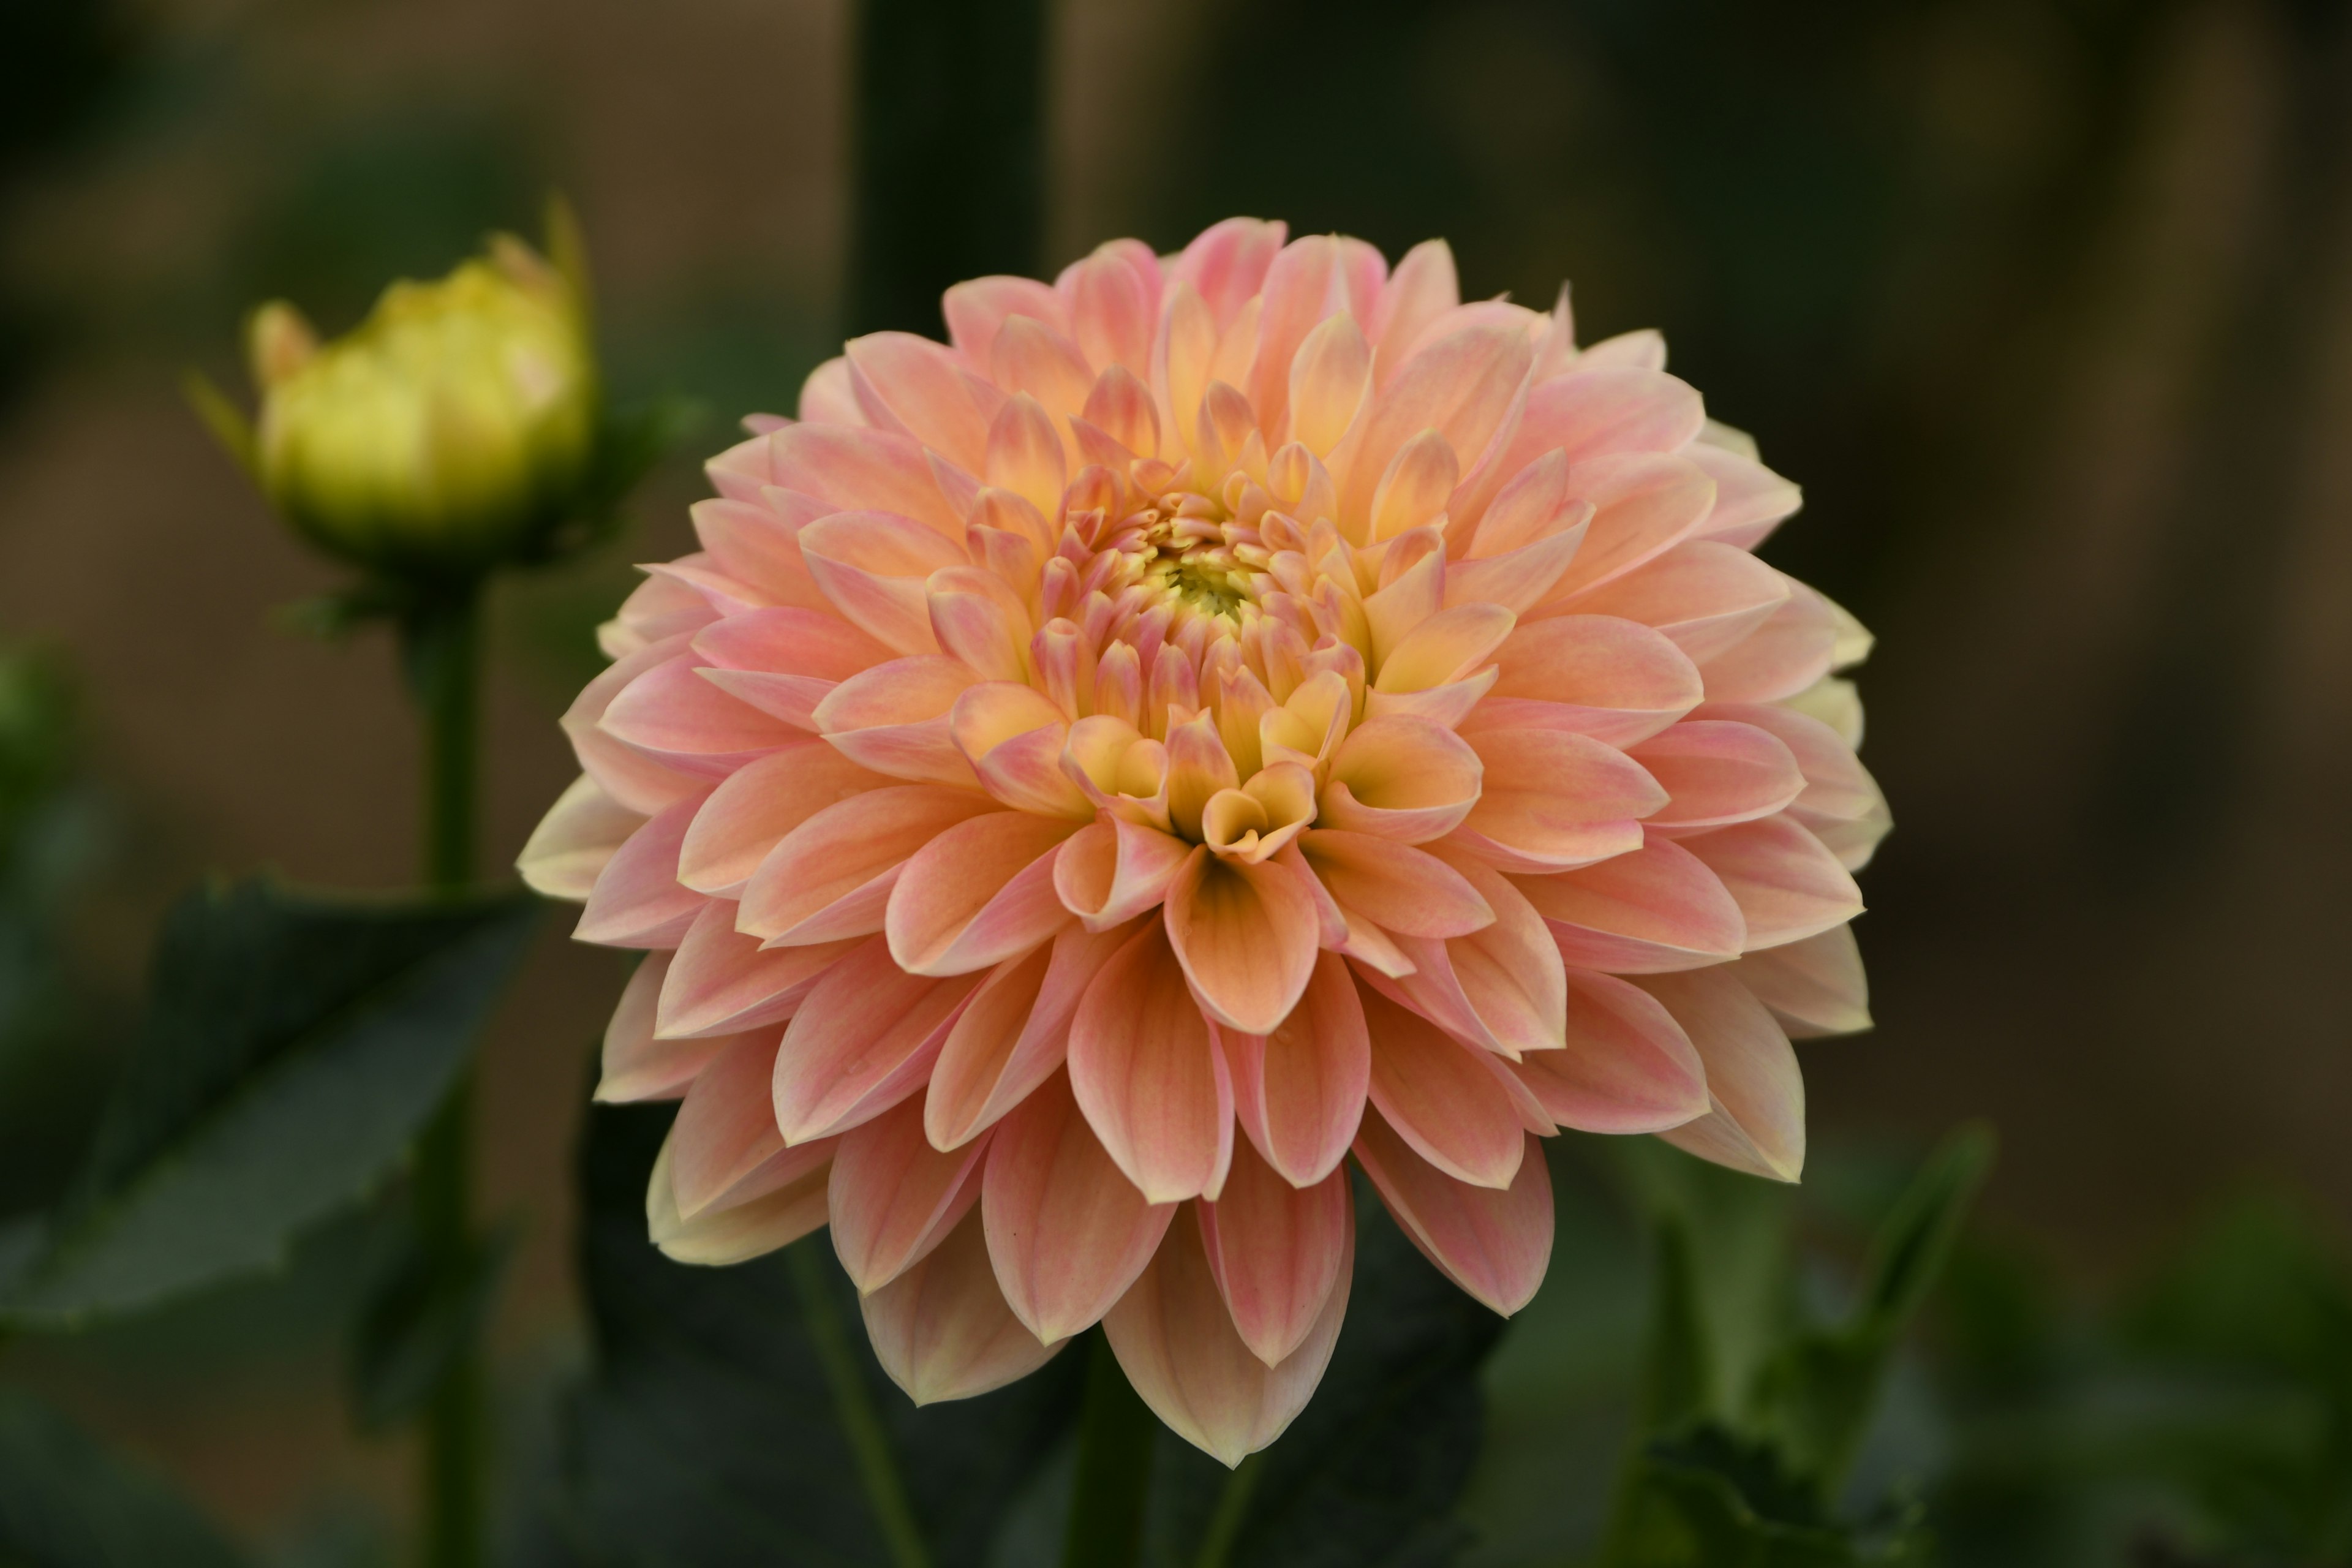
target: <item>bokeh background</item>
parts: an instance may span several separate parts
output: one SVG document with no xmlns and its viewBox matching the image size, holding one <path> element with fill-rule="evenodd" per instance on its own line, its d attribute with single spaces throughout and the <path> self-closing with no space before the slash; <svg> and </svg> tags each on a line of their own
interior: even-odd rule
<svg viewBox="0 0 2352 1568">
<path fill-rule="evenodd" d="M 2004 1142 L 1985 1222 L 2053 1277 L 2092 1291 L 2233 1189 L 2273 1183 L 2352 1221 L 2352 26 L 2327 0 L 1052 0 L 1043 261 L 1133 233 L 1165 249 L 1235 211 L 1369 237 L 1392 255 L 1433 234 L 1453 242 L 1466 291 L 1545 303 L 1568 278 L 1585 337 L 1655 325 L 1715 416 L 1749 430 L 1808 500 L 1766 555 L 1844 602 L 1875 630 L 1865 756 L 1893 800 L 1898 828 L 1864 880 L 1876 1033 L 1803 1047 L 1817 1139 L 1832 1151 L 1912 1148 L 1964 1117 L 1991 1120 Z M 782 410 L 845 330 L 852 15 L 832 0 L 0 0 L 0 645 L 38 647 L 69 695 L 73 786 L 42 837 L 59 936 L 7 981 L 56 1038 L 0 1066 L 0 1210 L 47 1195 L 96 1103 L 159 910 L 196 877 L 262 865 L 331 886 L 401 886 L 414 862 L 413 731 L 380 633 L 330 644 L 288 629 L 275 613 L 335 581 L 275 525 L 181 400 L 185 366 L 235 384 L 241 312 L 278 294 L 340 331 L 394 273 L 440 273 L 493 227 L 530 228 L 550 188 L 570 195 L 589 234 L 608 376 L 622 400 L 685 394 L 709 413 L 695 439 L 639 493 L 628 533 L 592 559 L 500 588 L 490 699 L 488 847 L 502 862 L 573 772 L 552 721 L 596 660 L 589 633 L 647 561 L 687 550 L 696 463 L 745 411 Z M 316 1562 L 402 1498 L 402 1447 L 353 1434 L 340 1401 L 338 1323 L 370 1242 L 351 1226 L 316 1239 L 281 1280 L 78 1341 L 10 1346 L 6 1366 L 181 1480 L 244 1534 Z M 480 1150 L 487 1211 L 520 1219 L 524 1245 L 493 1339 L 517 1410 L 580 1353 L 567 1180 L 587 1055 L 624 971 L 551 929 L 488 1046 Z M 951 91 L 984 100 L 1008 74 L 983 55 Z M 1567 1237 L 1549 1293 L 1579 1289 Z"/>
</svg>

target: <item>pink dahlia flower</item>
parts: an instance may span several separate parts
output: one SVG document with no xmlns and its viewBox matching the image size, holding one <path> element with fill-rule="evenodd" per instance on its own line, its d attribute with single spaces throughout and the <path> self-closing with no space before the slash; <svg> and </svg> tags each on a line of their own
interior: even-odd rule
<svg viewBox="0 0 2352 1568">
<path fill-rule="evenodd" d="M 972 1395 L 1025 1374 L 1098 1321 L 1136 1388 L 1170 1426 L 1228 1464 L 1274 1440 L 1307 1401 L 1332 1352 L 1349 1292 L 1354 1229 L 1347 1155 L 1433 1264 L 1498 1313 L 1521 1308 L 1546 1272 L 1553 1215 L 1539 1138 L 1562 1129 L 1653 1134 L 1744 1172 L 1793 1180 L 1803 1160 L 1802 1086 L 1789 1038 L 1866 1026 L 1853 878 L 1889 821 L 1854 752 L 1861 711 L 1839 669 L 1867 648 L 1852 618 L 1750 553 L 1800 499 L 1664 365 L 1654 332 L 1576 347 L 1568 310 L 1459 300 L 1449 250 L 1425 243 L 1391 269 L 1369 244 L 1235 218 L 1170 258 L 1117 240 L 1045 282 L 990 277 L 946 293 L 949 346 L 896 332 L 860 338 L 808 379 L 796 421 L 767 416 L 708 467 L 719 496 L 693 508 L 703 551 L 651 571 L 603 636 L 613 662 L 563 720 L 583 767 L 522 857 L 533 887 L 585 902 L 581 940 L 648 952 L 610 1025 L 601 1099 L 684 1098 L 647 1194 L 653 1239 L 682 1261 L 734 1262 L 829 1225 L 882 1363 L 918 1402 Z"/>
</svg>

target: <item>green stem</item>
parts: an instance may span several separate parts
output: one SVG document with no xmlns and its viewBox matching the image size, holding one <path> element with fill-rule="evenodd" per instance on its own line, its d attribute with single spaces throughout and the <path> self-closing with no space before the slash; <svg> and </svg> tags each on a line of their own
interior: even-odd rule
<svg viewBox="0 0 2352 1568">
<path fill-rule="evenodd" d="M 872 1399 L 861 1362 L 845 1333 L 819 1248 L 826 1244 L 821 1237 L 800 1242 L 786 1251 L 805 1327 L 831 1387 L 838 1419 L 853 1453 L 872 1513 L 898 1568 L 929 1568 L 929 1557 L 898 1468 L 889 1440 Z"/>
<path fill-rule="evenodd" d="M 442 897 L 460 895 L 473 879 L 477 814 L 480 593 L 476 584 L 444 589 L 403 619 L 404 662 L 423 721 L 421 868 L 426 887 Z M 425 1410 L 425 1563 L 429 1568 L 478 1568 L 484 1560 L 485 1429 L 479 1349 L 469 1343 L 455 1356 Z M 475 1246 L 471 1225 L 471 1071 L 460 1077 L 420 1139 L 412 1185 L 418 1237 L 436 1278 L 453 1280 L 470 1268 Z"/>
<path fill-rule="evenodd" d="M 1080 1419 L 1078 1460 L 1062 1568 L 1132 1568 L 1139 1561 L 1145 1510 L 1158 1422 L 1131 1388 L 1105 1335 L 1097 1329 L 1090 1337 L 1089 1363 Z"/>
<path fill-rule="evenodd" d="M 1225 1568 L 1233 1547 L 1239 1535 L 1261 1469 L 1262 1453 L 1249 1456 L 1227 1477 L 1196 1555 L 1194 1568 Z"/>
</svg>

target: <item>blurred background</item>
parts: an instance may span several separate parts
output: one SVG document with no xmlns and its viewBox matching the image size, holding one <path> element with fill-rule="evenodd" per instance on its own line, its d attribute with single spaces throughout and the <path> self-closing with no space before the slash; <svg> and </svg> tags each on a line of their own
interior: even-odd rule
<svg viewBox="0 0 2352 1568">
<path fill-rule="evenodd" d="M 1865 757 L 1893 800 L 1898 829 L 1864 880 L 1876 1032 L 1803 1047 L 1815 1131 L 1833 1172 L 1981 1116 L 2003 1140 L 1981 1229 L 2043 1289 L 2095 1300 L 2235 1192 L 2296 1193 L 2326 1235 L 2352 1216 L 2352 27 L 2328 0 L 1835 0 L 1795 8 L 1724 0 L 1054 0 L 1047 12 L 1045 273 L 1107 237 L 1134 233 L 1164 250 L 1233 212 L 1368 237 L 1392 256 L 1430 235 L 1453 242 L 1465 290 L 1544 304 L 1569 278 L 1584 338 L 1654 325 L 1715 416 L 1749 430 L 1808 501 L 1765 553 L 1850 606 L 1875 631 Z M 440 274 L 495 226 L 533 230 L 545 192 L 567 192 L 588 232 L 607 374 L 620 399 L 685 394 L 708 417 L 638 497 L 628 532 L 591 559 L 501 586 L 490 697 L 488 851 L 503 863 L 574 770 L 553 720 L 598 660 L 589 633 L 633 581 L 629 563 L 683 552 L 698 463 L 747 411 L 791 409 L 802 377 L 845 335 L 853 16 L 828 0 L 0 0 L 0 807 L 21 802 L 0 967 L 0 1212 L 49 1197 L 94 1110 L 163 903 L 205 872 L 273 866 L 304 883 L 393 888 L 414 862 L 413 730 L 380 632 L 323 643 L 272 617 L 335 578 L 278 528 L 181 400 L 185 366 L 241 387 L 236 329 L 252 301 L 285 295 L 332 332 L 354 323 L 388 276 Z M 402 1447 L 353 1435 L 341 1402 L 339 1326 L 370 1243 L 358 1224 L 318 1237 L 283 1279 L 85 1338 L 10 1346 L 6 1367 L 180 1481 L 239 1532 L 303 1562 L 402 1504 Z M 567 1194 L 588 1053 L 624 974 L 614 955 L 568 945 L 554 922 L 487 1047 L 481 1158 L 487 1212 L 521 1220 L 523 1247 L 493 1338 L 517 1410 L 581 1352 Z M 1570 1226 L 1546 1300 L 1580 1289 Z M 982 100 L 1006 86 L 985 58 L 953 90 Z"/>
</svg>

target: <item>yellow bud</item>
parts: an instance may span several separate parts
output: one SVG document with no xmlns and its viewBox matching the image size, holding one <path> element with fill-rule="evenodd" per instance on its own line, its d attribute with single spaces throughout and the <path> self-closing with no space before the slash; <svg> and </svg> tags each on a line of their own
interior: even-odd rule
<svg viewBox="0 0 2352 1568">
<path fill-rule="evenodd" d="M 580 285 L 516 238 L 498 236 L 488 258 L 467 261 L 440 281 L 394 281 L 357 330 L 321 345 L 292 306 L 272 302 L 257 311 L 248 329 L 248 355 L 262 397 L 253 464 L 267 496 L 300 531 L 329 551 L 368 566 L 401 573 L 467 574 L 531 552 L 577 504 L 594 440 L 598 392 Z"/>
</svg>

